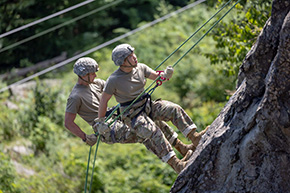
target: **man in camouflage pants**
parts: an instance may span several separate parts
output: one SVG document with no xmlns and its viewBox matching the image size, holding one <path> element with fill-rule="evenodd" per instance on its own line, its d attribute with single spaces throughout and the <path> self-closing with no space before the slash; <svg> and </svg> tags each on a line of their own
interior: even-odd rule
<svg viewBox="0 0 290 193">
<path fill-rule="evenodd" d="M 100 103 L 99 114 L 100 118 L 105 116 L 105 111 L 109 100 L 114 95 L 116 99 L 121 105 L 122 119 L 137 135 L 144 139 L 143 144 L 150 150 L 158 156 L 162 161 L 166 162 L 178 173 L 186 166 L 187 162 L 178 159 L 173 151 L 171 146 L 159 128 L 153 121 L 170 121 L 187 137 L 193 142 L 191 146 L 194 150 L 205 131 L 201 133 L 196 132 L 196 126 L 183 109 L 178 105 L 168 101 L 161 100 L 153 101 L 152 105 L 147 102 L 148 97 L 144 96 L 136 99 L 144 90 L 144 87 L 146 83 L 146 78 L 154 80 L 160 75 L 144 64 L 138 63 L 136 55 L 134 53 L 134 48 L 128 44 L 121 44 L 114 49 L 112 53 L 112 59 L 119 68 L 107 79 L 101 99 Z M 162 76 L 163 78 L 170 79 L 173 73 L 173 68 L 168 66 Z M 128 107 L 133 101 L 136 102 L 128 109 Z"/>
<path fill-rule="evenodd" d="M 97 63 L 94 59 L 87 57 L 79 58 L 74 65 L 74 73 L 78 75 L 78 80 L 76 84 L 72 90 L 68 98 L 67 103 L 65 117 L 65 127 L 69 130 L 75 135 L 82 139 L 86 143 L 91 146 L 95 144 L 97 140 L 97 136 L 94 134 L 87 135 L 75 122 L 75 119 L 77 114 L 85 120 L 88 124 L 93 126 L 98 115 L 99 103 L 103 90 L 105 83 L 105 81 L 96 77 L 96 73 L 99 68 Z M 131 131 L 129 127 L 122 122 L 118 120 L 114 124 L 111 128 L 106 125 L 102 127 L 97 128 L 100 123 L 94 126 L 94 130 L 99 133 L 102 141 L 109 144 L 114 143 L 140 143 L 144 141 L 144 140 Z M 188 159 L 190 154 L 186 154 L 190 146 L 184 144 L 177 139 L 177 135 L 166 123 L 162 121 L 158 121 L 158 125 L 167 133 L 168 140 L 177 143 L 179 142 L 178 150 L 182 149 L 181 153 L 186 161 Z M 108 110 L 107 116 L 110 114 Z"/>
</svg>

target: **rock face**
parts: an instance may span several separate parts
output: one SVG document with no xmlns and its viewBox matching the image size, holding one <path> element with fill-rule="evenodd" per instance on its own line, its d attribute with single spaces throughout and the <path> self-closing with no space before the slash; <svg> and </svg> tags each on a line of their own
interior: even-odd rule
<svg viewBox="0 0 290 193">
<path fill-rule="evenodd" d="M 225 193 L 229 192 L 246 193 L 285 193 L 290 192 L 290 11 L 290 0 L 273 0 L 272 14 L 255 44 L 247 55 L 240 69 L 238 81 L 237 90 L 217 118 L 212 124 L 200 143 L 191 159 L 191 163 L 178 177 L 172 187 L 170 192 L 174 193 L 178 192 L 183 193 L 191 192 L 202 193 Z"/>
</svg>

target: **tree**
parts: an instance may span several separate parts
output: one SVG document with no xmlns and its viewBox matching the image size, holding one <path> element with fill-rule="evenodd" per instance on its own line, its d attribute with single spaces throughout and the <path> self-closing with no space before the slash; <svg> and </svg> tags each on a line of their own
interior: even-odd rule
<svg viewBox="0 0 290 193">
<path fill-rule="evenodd" d="M 98 0 L 84 6 L 25 29 L 0 39 L 0 51 L 1 65 L 0 72 L 9 70 L 14 67 L 18 68 L 23 67 L 31 66 L 35 64 L 58 56 L 63 52 L 67 52 L 67 57 L 69 57 L 112 39 L 120 35 L 120 31 L 116 30 L 118 28 L 124 28 L 127 30 L 135 29 L 141 21 L 151 21 L 156 17 L 162 16 L 164 9 L 174 9 L 169 0 L 164 0 L 160 2 L 155 0 L 139 0 L 123 1 L 105 9 L 97 10 L 115 1 L 111 0 Z M 38 1 L 32 0 L 27 0 L 25 1 L 8 1 L 0 2 L 0 34 L 4 33 L 38 20 L 55 13 L 75 5 L 81 2 L 80 0 L 73 0 L 69 1 L 65 0 Z M 10 46 L 30 38 L 46 31 L 45 35 L 40 36 L 17 46 Z M 92 13 L 81 19 L 74 20 L 89 13 Z M 63 24 L 68 24 L 61 27 L 56 27 Z M 183 4 L 188 0 L 182 0 Z M 48 29 L 49 33 L 46 32 Z"/>
<path fill-rule="evenodd" d="M 271 192 L 280 193 L 289 192 L 290 188 L 290 84 L 290 0 L 273 0 L 271 16 L 266 23 L 256 42 L 248 53 L 241 66 L 239 72 L 237 90 L 228 102 L 222 111 L 213 123 L 192 156 L 190 165 L 180 174 L 172 187 L 171 192 L 254 192 L 267 193 Z"/>
<path fill-rule="evenodd" d="M 243 60 L 244 55 L 250 50 L 252 45 L 256 40 L 263 27 L 263 26 L 269 17 L 271 12 L 271 0 L 247 0 L 242 2 L 236 6 L 237 14 L 228 20 L 222 21 L 218 28 L 215 28 L 211 34 L 216 43 L 215 48 L 215 52 L 211 52 L 203 54 L 211 60 L 211 64 L 216 64 L 223 65 L 224 73 L 228 75 L 234 75 L 236 78 L 239 68 L 239 67 Z M 222 0 L 219 0 L 221 4 Z"/>
</svg>

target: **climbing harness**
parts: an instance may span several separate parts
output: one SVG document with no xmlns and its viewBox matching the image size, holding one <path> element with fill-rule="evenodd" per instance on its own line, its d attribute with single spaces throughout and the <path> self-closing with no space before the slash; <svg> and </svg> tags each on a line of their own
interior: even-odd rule
<svg viewBox="0 0 290 193">
<path fill-rule="evenodd" d="M 159 80 L 161 83 L 156 83 L 155 87 L 151 88 L 150 91 L 149 91 L 141 96 L 136 100 L 135 99 L 127 102 L 123 103 L 120 104 L 121 107 L 125 107 L 129 105 L 133 106 L 131 105 L 137 104 L 137 103 L 142 101 L 145 100 L 144 103 L 137 107 L 135 108 L 141 108 L 138 113 L 130 117 L 132 119 L 131 124 L 133 128 L 135 124 L 135 122 L 137 118 L 142 112 L 146 112 L 146 107 L 149 102 L 150 109 L 152 102 L 151 96 L 154 91 L 158 86 L 162 85 L 162 82 L 163 81 Z M 149 115 L 150 118 L 152 118 L 151 114 L 151 110 L 150 110 Z M 163 77 L 162 80 L 165 80 Z"/>
<path fill-rule="evenodd" d="M 108 110 L 107 111 L 105 115 L 107 117 L 112 117 L 110 116 L 114 115 L 118 116 L 120 113 L 119 105 L 117 105 L 113 107 Z M 117 111 L 115 115 L 114 112 L 116 111 Z"/>
<path fill-rule="evenodd" d="M 109 126 L 117 120 L 125 112 L 144 95 L 146 96 L 147 95 L 151 96 L 151 95 L 158 86 L 161 86 L 164 79 L 160 74 L 162 72 L 160 72 L 158 77 L 142 92 L 133 101 L 129 101 L 132 102 L 120 113 L 118 115 L 109 125 Z M 177 48 L 167 57 L 154 69 L 155 71 L 164 63 L 176 52 L 186 43 L 194 36 L 213 18 L 231 2 L 233 0 L 230 0 L 226 3 L 211 17 L 201 26 L 188 38 Z M 172 67 L 174 68 L 193 48 L 213 29 L 236 5 L 241 1 L 239 0 L 220 18 L 220 19 L 216 21 L 204 35 L 189 49 L 176 61 Z M 98 146 L 99 144 L 100 136 L 98 136 L 97 145 L 96 147 L 94 160 L 92 173 L 91 176 L 90 188 L 89 190 L 91 193 L 91 186 L 93 177 L 95 160 L 96 158 Z M 89 166 L 90 158 L 90 154 L 88 158 L 88 159 L 88 161 L 85 186 L 85 193 L 86 193 L 87 187 L 87 179 Z M 120 107 L 120 104 L 118 104 L 106 119 L 105 121 L 106 123 L 116 110 Z M 157 84 L 152 88 L 150 87 L 152 87 L 155 82 Z M 90 153 L 91 153 L 91 148 L 93 147 L 90 147 L 90 148 L 89 155 Z M 148 89 L 151 88 L 150 90 Z M 146 91 L 149 90 L 148 92 Z"/>
</svg>

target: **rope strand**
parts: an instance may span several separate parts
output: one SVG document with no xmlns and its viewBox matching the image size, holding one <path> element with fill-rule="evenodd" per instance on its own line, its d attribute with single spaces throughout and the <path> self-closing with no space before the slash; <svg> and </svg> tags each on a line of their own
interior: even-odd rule
<svg viewBox="0 0 290 193">
<path fill-rule="evenodd" d="M 219 22 L 234 8 L 240 1 L 241 0 L 239 0 L 223 15 L 217 22 L 215 22 L 207 32 L 192 46 L 183 56 L 178 59 L 178 61 L 171 67 L 175 67 L 190 51 L 205 37 Z"/>
<path fill-rule="evenodd" d="M 231 11 L 231 10 L 241 1 L 239 0 L 216 22 L 211 27 L 196 43 L 189 49 L 187 51 L 183 56 L 178 59 L 178 61 L 172 66 L 174 67 L 193 49 L 213 28 Z M 109 126 L 113 123 L 127 110 L 143 95 L 146 91 L 150 89 L 153 84 L 158 80 L 160 80 L 162 81 L 160 74 L 144 91 L 140 93 L 138 97 L 134 99 L 132 103 L 119 114 L 109 125 Z M 189 38 L 180 46 L 156 68 L 156 69 L 160 66 L 172 55 L 190 39 L 193 35 Z M 115 108 L 111 114 L 106 118 L 105 122 L 107 122 L 110 117 L 111 117 L 113 113 L 116 108 Z M 196 30 L 198 31 L 204 26 L 204 24 L 200 29 Z M 226 6 L 224 6 L 220 9 L 222 9 Z M 231 0 L 227 3 L 225 4 L 228 4 Z M 92 177 L 91 179 L 91 184 L 92 182 Z M 212 19 L 213 17 L 209 18 Z M 220 12 L 220 11 L 221 10 L 217 11 Z M 205 22 L 208 23 L 208 22 L 209 21 Z M 194 34 L 196 34 L 195 32 Z M 154 92 L 154 89 L 153 90 Z M 96 150 L 97 152 L 97 149 Z M 90 188 L 91 190 L 91 187 Z"/>
<path fill-rule="evenodd" d="M 89 167 L 90 159 L 91 151 L 92 147 L 90 146 L 89 154 L 88 158 L 87 167 L 85 181 L 85 185 L 84 190 L 85 188 L 85 193 L 86 193 L 87 187 L 87 182 Z"/>
<path fill-rule="evenodd" d="M 95 153 L 94 158 L 92 171 L 90 183 L 89 193 L 91 193 L 91 190 L 93 179 L 94 170 L 95 164 L 97 153 L 98 148 L 100 140 L 100 135 L 98 135 L 98 137 Z"/>
<path fill-rule="evenodd" d="M 17 28 L 13 30 L 7 32 L 0 35 L 0 39 L 7 36 L 22 30 L 37 24 L 52 18 L 67 12 L 82 6 L 92 2 L 95 0 L 88 0 L 84 2 L 83 2 L 68 8 L 58 12 L 50 15 L 43 18 L 27 24 L 23 26 Z"/>
<path fill-rule="evenodd" d="M 223 7 L 225 7 L 233 0 L 230 0 L 226 3 L 213 15 L 202 25 L 189 37 L 177 48 L 167 57 L 154 69 L 155 71 L 162 65 L 177 51 L 186 43 L 193 37 L 208 23 L 210 23 L 208 22 L 212 20 L 212 18 L 213 18 L 225 8 Z"/>
<path fill-rule="evenodd" d="M 17 42 L 5 47 L 1 49 L 0 48 L 0 53 L 15 47 L 27 42 L 44 35 L 55 30 L 67 25 L 75 22 L 79 20 L 89 16 L 103 10 L 120 2 L 124 0 L 119 0 L 103 6 L 93 10 L 89 12 L 79 16 L 75 18 L 60 24 L 46 30 L 29 37 L 21 40 Z"/>
<path fill-rule="evenodd" d="M 201 26 L 188 38 L 177 48 L 166 58 L 154 69 L 155 71 L 163 64 L 177 51 L 194 36 L 213 18 L 233 0 L 230 0 L 226 3 L 212 16 Z M 185 55 L 186 55 L 211 31 L 221 19 L 223 19 L 229 12 L 240 0 L 233 6 L 233 7 L 224 14 L 222 18 L 217 21 L 197 42 L 197 43 L 188 50 L 173 66 L 173 67 L 177 65 L 181 59 L 183 59 Z M 123 115 L 123 113 L 129 109 L 147 90 L 153 85 L 156 81 L 161 80 L 161 76 L 158 76 L 148 87 L 148 88 L 143 91 L 128 107 L 124 109 L 124 111 L 119 114 L 110 124 L 109 122 L 109 126 L 111 126 L 113 122 L 115 122 L 119 117 Z M 111 117 L 112 113 L 118 108 L 115 108 L 111 114 L 106 118 L 105 122 L 107 122 Z"/>
<path fill-rule="evenodd" d="M 67 64 L 81 57 L 85 56 L 102 48 L 110 45 L 120 40 L 130 36 L 142 30 L 152 26 L 165 20 L 175 15 L 184 11 L 197 5 L 206 0 L 200 0 L 198 1 L 193 3 L 187 6 L 180 9 L 155 20 L 135 29 L 117 37 L 108 41 L 88 50 L 74 56 L 61 62 L 41 71 L 32 75 L 21 80 L 11 84 L 5 87 L 0 89 L 0 93 L 5 91 L 13 87 L 21 84 L 41 75 L 42 75 L 51 71 Z"/>
</svg>

